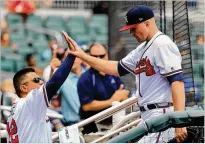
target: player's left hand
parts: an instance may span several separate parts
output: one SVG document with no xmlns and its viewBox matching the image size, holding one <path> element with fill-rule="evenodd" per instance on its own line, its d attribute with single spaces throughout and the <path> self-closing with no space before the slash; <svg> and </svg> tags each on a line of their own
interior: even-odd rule
<svg viewBox="0 0 205 144">
<path fill-rule="evenodd" d="M 85 56 L 87 55 L 77 44 L 71 37 L 69 37 L 67 33 L 63 31 L 62 32 L 62 33 L 64 36 L 70 48 L 71 49 L 66 52 L 73 55 L 74 55 L 81 59 Z"/>
<path fill-rule="evenodd" d="M 186 140 L 187 135 L 187 131 L 186 127 L 182 127 L 184 128 L 175 128 L 175 136 L 178 143 L 180 143 L 184 142 L 185 138 Z"/>
</svg>

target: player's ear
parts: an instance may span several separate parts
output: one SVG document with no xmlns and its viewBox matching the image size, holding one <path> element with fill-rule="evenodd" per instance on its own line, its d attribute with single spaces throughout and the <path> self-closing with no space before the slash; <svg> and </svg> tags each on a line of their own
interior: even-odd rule
<svg viewBox="0 0 205 144">
<path fill-rule="evenodd" d="M 147 27 L 149 27 L 150 23 L 150 21 L 149 20 L 145 21 L 146 28 Z"/>
<path fill-rule="evenodd" d="M 28 91 L 28 87 L 25 85 L 20 85 L 20 90 L 25 93 L 29 92 Z"/>
</svg>

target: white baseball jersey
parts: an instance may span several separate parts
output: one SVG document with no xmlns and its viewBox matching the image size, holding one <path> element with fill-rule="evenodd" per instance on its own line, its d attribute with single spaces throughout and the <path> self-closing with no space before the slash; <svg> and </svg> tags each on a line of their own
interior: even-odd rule
<svg viewBox="0 0 205 144">
<path fill-rule="evenodd" d="M 24 98 L 20 98 L 12 107 L 11 115 L 8 119 L 7 124 L 7 129 L 9 136 L 9 142 L 16 143 L 50 143 L 52 142 L 51 137 L 51 127 L 50 122 L 47 116 L 46 115 L 46 110 L 48 106 L 48 101 L 45 88 L 43 84 L 39 89 L 34 89 L 28 93 L 26 97 Z"/>
<path fill-rule="evenodd" d="M 178 73 L 182 72 L 181 63 L 182 59 L 179 51 L 175 43 L 167 36 L 160 32 L 157 32 L 148 43 L 145 42 L 141 44 L 124 58 L 120 62 L 121 66 L 128 71 L 135 75 L 136 79 L 137 92 L 136 94 L 138 97 L 138 102 L 139 106 L 156 103 L 167 102 L 172 102 L 171 90 L 170 85 L 166 77 Z"/>
</svg>

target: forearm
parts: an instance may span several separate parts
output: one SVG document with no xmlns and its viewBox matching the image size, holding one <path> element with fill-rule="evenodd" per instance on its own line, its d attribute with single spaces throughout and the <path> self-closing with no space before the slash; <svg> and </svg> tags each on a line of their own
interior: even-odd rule
<svg viewBox="0 0 205 144">
<path fill-rule="evenodd" d="M 171 84 L 172 96 L 174 108 L 174 111 L 181 111 L 185 110 L 185 95 L 184 86 L 184 82 L 178 81 L 176 81 Z"/>
<path fill-rule="evenodd" d="M 107 74 L 118 76 L 119 76 L 118 72 L 117 67 L 118 62 L 116 61 L 110 61 L 97 58 L 87 55 L 84 55 L 82 58 L 83 62 L 84 61 L 93 68 L 99 71 L 103 72 Z"/>
<path fill-rule="evenodd" d="M 51 78 L 46 84 L 46 88 L 48 99 L 49 101 L 53 97 L 64 82 L 69 74 L 72 68 L 73 64 L 75 60 L 75 56 L 71 55 L 68 55 L 64 61 L 56 71 Z"/>
<path fill-rule="evenodd" d="M 95 100 L 90 103 L 83 105 L 82 108 L 84 111 L 97 111 L 105 109 L 111 107 L 112 104 L 110 100 L 100 101 Z"/>
</svg>

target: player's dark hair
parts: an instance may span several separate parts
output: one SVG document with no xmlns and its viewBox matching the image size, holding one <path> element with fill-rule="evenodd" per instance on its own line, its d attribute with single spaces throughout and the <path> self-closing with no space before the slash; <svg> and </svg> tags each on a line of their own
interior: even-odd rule
<svg viewBox="0 0 205 144">
<path fill-rule="evenodd" d="M 108 49 L 106 45 L 101 43 L 92 43 L 89 48 L 89 51 L 91 51 L 92 47 L 96 45 L 102 45 L 103 47 L 106 51 L 106 53 Z"/>
<path fill-rule="evenodd" d="M 14 87 L 18 96 L 21 97 L 19 95 L 21 91 L 20 88 L 21 81 L 24 79 L 26 74 L 31 72 L 35 72 L 36 71 L 32 68 L 26 68 L 22 69 L 15 74 L 13 78 L 13 81 Z"/>
<path fill-rule="evenodd" d="M 33 55 L 34 57 L 34 54 L 30 53 L 31 54 L 27 54 L 25 58 L 25 59 L 28 63 Z"/>
</svg>

